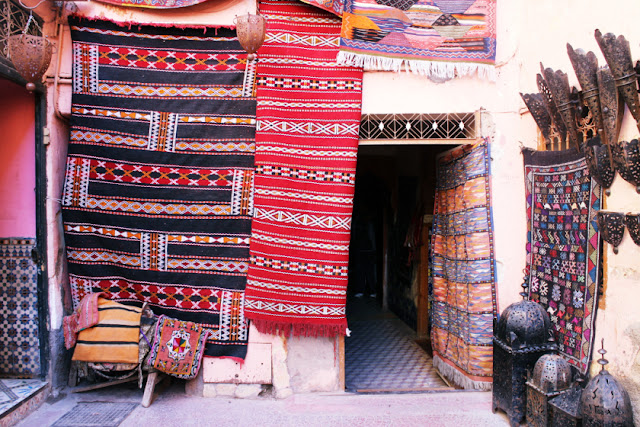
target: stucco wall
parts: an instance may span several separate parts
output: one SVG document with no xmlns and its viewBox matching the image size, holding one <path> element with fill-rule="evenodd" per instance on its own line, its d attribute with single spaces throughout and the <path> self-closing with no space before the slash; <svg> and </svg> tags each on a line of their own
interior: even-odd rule
<svg viewBox="0 0 640 427">
<path fill-rule="evenodd" d="M 535 78 L 540 63 L 567 72 L 572 83 L 577 85 L 566 51 L 565 42 L 594 52 L 604 62 L 593 36 L 595 29 L 623 34 L 630 40 L 634 59 L 640 59 L 640 28 L 635 20 L 626 18 L 640 16 L 640 2 L 628 0 L 612 2 L 605 7 L 594 0 L 566 1 L 542 0 L 531 2 L 500 0 L 498 4 L 498 28 L 497 80 L 493 82 L 469 77 L 438 84 L 423 77 L 403 73 L 367 72 L 364 81 L 363 113 L 421 113 L 472 112 L 483 108 L 487 113 L 483 122 L 483 135 L 492 137 L 492 176 L 499 311 L 518 299 L 525 260 L 525 243 L 526 231 L 521 146 L 537 147 L 537 134 L 535 125 L 520 99 L 519 92 L 537 92 Z M 640 267 L 637 261 L 640 250 L 627 235 L 616 256 L 607 247 L 605 276 L 606 292 L 597 318 L 596 341 L 605 336 L 611 372 L 620 377 L 630 390 L 636 406 L 640 407 L 640 393 L 630 372 L 640 373 L 640 360 L 636 361 L 640 345 L 640 312 L 636 307 L 640 294 Z M 178 11 L 151 12 L 102 6 L 97 3 L 77 3 L 80 12 L 112 19 L 142 22 L 170 22 L 198 24 L 228 25 L 238 10 L 251 10 L 254 4 L 249 1 L 230 1 L 223 3 L 212 2 Z M 300 390 L 309 390 L 308 383 L 317 372 L 305 369 L 305 357 L 335 358 L 335 345 L 317 345 L 313 338 L 282 341 L 290 357 L 288 361 L 292 385 L 301 383 Z M 50 196 L 58 197 L 66 143 L 65 125 L 55 119 L 50 108 L 49 123 L 54 128 L 49 153 Z M 605 204 L 609 210 L 640 212 L 640 197 L 629 184 L 618 177 Z M 64 279 L 63 269 L 51 267 L 51 326 L 56 329 L 62 320 L 60 284 Z M 53 237 L 50 244 L 50 264 L 60 265 L 60 239 Z M 623 125 L 622 138 L 637 136 L 638 131 L 627 112 Z M 49 209 L 49 226 L 51 235 L 58 233 L 58 206 Z M 69 76 L 70 55 L 68 45 L 63 50 L 63 74 Z M 61 106 L 69 102 L 70 95 L 65 82 L 60 100 Z M 322 386 L 327 390 L 336 390 L 340 382 L 332 380 Z M 330 376 L 338 373 L 336 365 L 327 368 Z"/>
</svg>

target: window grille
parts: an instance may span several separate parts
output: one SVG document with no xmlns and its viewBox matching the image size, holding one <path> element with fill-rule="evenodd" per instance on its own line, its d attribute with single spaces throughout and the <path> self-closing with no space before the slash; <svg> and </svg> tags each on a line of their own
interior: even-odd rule
<svg viewBox="0 0 640 427">
<path fill-rule="evenodd" d="M 478 134 L 477 127 L 478 121 L 475 113 L 448 113 L 444 114 L 366 114 L 361 117 L 359 138 L 361 143 L 400 143 L 404 142 L 421 143 L 465 143 L 465 141 L 475 141 Z"/>
<path fill-rule="evenodd" d="M 29 19 L 29 11 L 10 0 L 0 0 L 0 56 L 4 59 L 9 59 L 7 42 L 9 36 L 22 33 L 26 26 Z M 41 25 L 36 25 L 32 22 L 27 32 L 31 35 L 41 36 Z M 39 24 L 43 22 L 33 14 L 33 19 Z"/>
</svg>

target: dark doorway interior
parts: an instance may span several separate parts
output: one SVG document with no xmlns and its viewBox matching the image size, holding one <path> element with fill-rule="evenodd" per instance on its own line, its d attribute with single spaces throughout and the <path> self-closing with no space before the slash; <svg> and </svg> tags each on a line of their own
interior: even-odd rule
<svg viewBox="0 0 640 427">
<path fill-rule="evenodd" d="M 453 147 L 442 145 L 403 145 L 393 146 L 361 145 L 359 149 L 351 240 L 347 314 L 351 336 L 345 339 L 345 382 L 348 392 L 423 392 L 452 390 L 433 368 L 430 353 L 428 311 L 428 251 L 430 220 L 434 205 L 435 169 L 437 155 Z"/>
</svg>

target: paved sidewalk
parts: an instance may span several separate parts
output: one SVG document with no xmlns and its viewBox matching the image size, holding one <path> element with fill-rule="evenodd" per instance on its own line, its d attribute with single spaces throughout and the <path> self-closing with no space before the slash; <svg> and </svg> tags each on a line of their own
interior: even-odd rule
<svg viewBox="0 0 640 427">
<path fill-rule="evenodd" d="M 186 396 L 178 383 L 157 396 L 149 409 L 138 405 L 122 423 L 122 427 L 134 426 L 138 427 L 203 426 L 246 426 L 250 427 L 269 426 L 323 426 L 364 426 L 368 427 L 385 426 L 449 426 L 453 427 L 472 426 L 509 426 L 505 413 L 493 414 L 491 410 L 491 392 L 450 392 L 440 393 L 360 395 L 345 393 L 319 394 L 298 394 L 282 400 L 275 400 L 270 398 L 238 399 L 224 397 L 206 398 Z M 96 392 L 61 395 L 58 399 L 50 399 L 17 426 L 40 427 L 50 426 L 73 408 L 78 402 L 141 402 L 142 392 L 136 389 L 113 387 Z"/>
</svg>

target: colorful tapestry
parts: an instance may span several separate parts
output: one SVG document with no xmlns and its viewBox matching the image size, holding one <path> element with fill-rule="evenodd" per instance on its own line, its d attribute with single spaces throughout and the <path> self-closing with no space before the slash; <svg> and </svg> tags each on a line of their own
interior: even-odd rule
<svg viewBox="0 0 640 427">
<path fill-rule="evenodd" d="M 158 9 L 167 9 L 180 8 L 195 5 L 203 2 L 207 0 L 96 0 L 100 2 L 119 6 L 136 7 Z"/>
<path fill-rule="evenodd" d="M 345 0 L 338 63 L 362 66 L 368 70 L 400 71 L 404 66 L 407 71 L 439 78 L 451 78 L 477 72 L 479 76 L 495 80 L 496 30 L 496 0 Z"/>
<path fill-rule="evenodd" d="M 142 307 L 129 306 L 99 297 L 98 302 L 98 323 L 92 327 L 82 330 L 78 335 L 72 360 L 79 361 L 117 363 L 138 363 L 140 328 Z"/>
<path fill-rule="evenodd" d="M 104 292 L 110 299 L 134 303 L 148 302 L 155 313 L 201 324 L 211 332 L 205 355 L 245 358 L 248 329 L 243 316 L 244 295 L 249 259 L 255 141 L 255 98 L 241 97 L 246 54 L 238 42 L 235 31 L 224 29 L 185 29 L 144 26 L 119 26 L 112 22 L 71 18 L 70 22 L 73 40 L 73 87 L 69 150 L 62 206 L 72 296 L 75 307 L 87 293 Z"/>
<path fill-rule="evenodd" d="M 148 364 L 156 369 L 173 376 L 184 379 L 192 379 L 197 376 L 204 352 L 205 343 L 209 332 L 196 323 L 190 322 L 184 322 L 161 315 L 158 320 L 153 344 L 151 348 Z"/>
<path fill-rule="evenodd" d="M 334 14 L 341 17 L 343 13 L 344 7 L 344 0 L 300 0 L 305 3 L 317 7 Z"/>
<path fill-rule="evenodd" d="M 583 373 L 587 372 L 591 358 L 597 305 L 600 268 L 600 240 L 595 217 L 597 211 L 601 208 L 602 188 L 595 180 L 591 179 L 584 156 L 574 149 L 565 151 L 551 151 L 539 152 L 528 150 L 523 151 L 524 159 L 527 213 L 527 267 L 530 298 L 544 306 L 550 316 L 560 353 Z"/>
<path fill-rule="evenodd" d="M 467 389 L 487 390 L 492 387 L 493 359 L 492 337 L 493 333 L 493 320 L 497 313 L 495 286 L 495 262 L 490 187 L 489 140 L 482 140 L 473 145 L 460 146 L 440 156 L 437 163 L 437 177 L 431 250 L 432 266 L 432 290 L 431 331 L 434 365 L 446 377 L 456 384 Z"/>
<path fill-rule="evenodd" d="M 339 19 L 316 8 L 296 1 L 263 1 L 258 5 L 268 21 L 266 42 L 258 52 L 257 109 L 255 203 L 251 243 L 251 262 L 247 284 L 245 312 L 260 331 L 293 333 L 299 335 L 333 335 L 346 333 L 345 305 L 348 269 L 348 256 L 361 105 L 362 70 L 337 65 L 335 61 L 340 27 Z"/>
</svg>

